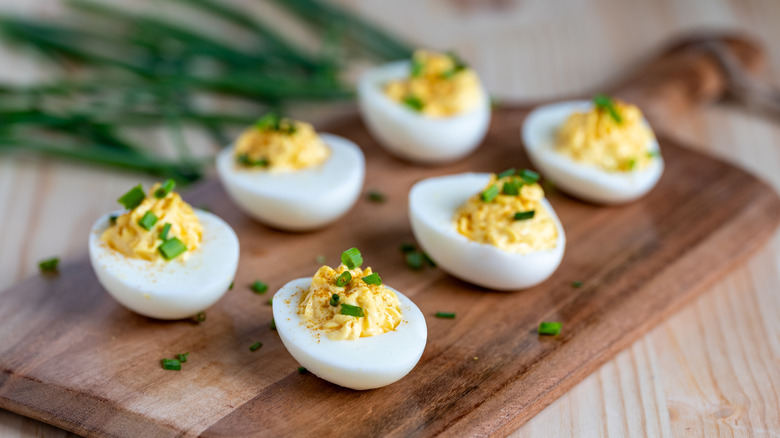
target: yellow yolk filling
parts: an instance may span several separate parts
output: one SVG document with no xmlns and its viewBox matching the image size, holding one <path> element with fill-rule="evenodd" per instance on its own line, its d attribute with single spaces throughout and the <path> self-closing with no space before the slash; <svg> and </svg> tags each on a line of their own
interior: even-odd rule
<svg viewBox="0 0 780 438">
<path fill-rule="evenodd" d="M 619 124 L 608 111 L 595 107 L 588 112 L 574 112 L 559 129 L 556 136 L 556 151 L 578 162 L 592 165 L 611 172 L 623 172 L 644 169 L 649 165 L 654 156 L 649 147 L 654 136 L 651 130 L 644 124 L 642 114 L 638 107 L 614 100 L 614 106 L 622 120 Z"/>
<path fill-rule="evenodd" d="M 500 192 L 506 183 L 518 179 L 514 176 L 498 179 L 493 175 L 485 190 L 495 185 L 499 190 L 499 194 L 489 202 L 482 199 L 482 192 L 473 196 L 457 210 L 454 218 L 457 231 L 471 240 L 480 243 L 493 245 L 505 251 L 523 254 L 555 248 L 558 237 L 558 231 L 555 221 L 541 203 L 545 193 L 538 183 L 522 185 L 518 195 L 507 195 Z M 533 219 L 515 220 L 515 213 L 534 211 Z"/>
<path fill-rule="evenodd" d="M 327 266 L 322 266 L 314 276 L 310 287 L 299 304 L 297 312 L 311 329 L 325 331 L 327 337 L 332 340 L 350 340 L 379 335 L 393 330 L 400 324 L 402 316 L 399 300 L 394 292 L 383 285 L 366 284 L 362 278 L 372 274 L 371 268 L 349 270 L 342 264 L 335 270 Z M 364 314 L 363 318 L 340 314 L 342 304 L 362 307 Z M 343 287 L 336 286 L 336 279 L 345 271 L 349 271 L 353 279 Z M 330 302 L 333 294 L 337 294 L 340 298 L 337 306 L 331 306 Z"/>
<path fill-rule="evenodd" d="M 183 201 L 179 194 L 172 191 L 159 200 L 153 194 L 162 185 L 156 184 L 151 189 L 142 203 L 135 208 L 117 217 L 115 224 L 108 227 L 100 237 L 110 247 L 128 257 L 137 258 L 152 261 L 162 258 L 157 248 L 163 243 L 160 235 L 166 223 L 170 223 L 171 227 L 167 235 L 168 239 L 175 237 L 182 241 L 188 249 L 181 257 L 186 257 L 187 253 L 196 249 L 202 240 L 203 229 L 201 224 L 190 205 Z M 138 223 L 148 210 L 153 212 L 159 220 L 148 231 Z"/>
<path fill-rule="evenodd" d="M 409 106 L 425 115 L 433 117 L 449 117 L 468 111 L 476 106 L 483 95 L 483 91 L 476 73 L 469 68 L 460 65 L 456 59 L 449 55 L 421 50 L 416 50 L 412 59 L 412 72 L 409 78 L 391 81 L 385 85 L 384 92 L 391 99 L 401 104 Z"/>
<path fill-rule="evenodd" d="M 235 148 L 235 157 L 239 166 L 248 168 L 290 170 L 297 170 L 319 165 L 326 161 L 330 154 L 330 149 L 317 134 L 312 125 L 307 123 L 288 119 L 281 119 L 278 130 L 272 127 L 254 126 L 248 129 L 238 138 Z"/>
</svg>

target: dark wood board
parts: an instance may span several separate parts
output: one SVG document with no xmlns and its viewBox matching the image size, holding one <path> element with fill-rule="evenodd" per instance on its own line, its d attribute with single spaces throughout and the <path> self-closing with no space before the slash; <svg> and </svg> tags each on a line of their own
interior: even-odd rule
<svg viewBox="0 0 780 438">
<path fill-rule="evenodd" d="M 625 206 L 600 207 L 583 203 L 553 191 L 547 194 L 567 233 L 567 247 L 563 262 L 551 279 L 532 289 L 511 293 L 494 292 L 466 284 L 436 269 L 409 271 L 398 246 L 413 239 L 407 217 L 407 192 L 413 183 L 425 177 L 468 171 L 493 171 L 528 166 L 518 132 L 529 107 L 496 109 L 488 137 L 477 153 L 455 164 L 438 168 L 415 167 L 389 156 L 376 145 L 355 116 L 331 125 L 326 130 L 349 138 L 363 147 L 367 157 L 366 191 L 376 189 L 387 195 L 387 203 L 375 204 L 361 199 L 345 219 L 321 231 L 296 234 L 272 230 L 248 218 L 229 201 L 218 181 L 207 181 L 184 196 L 195 206 L 205 205 L 232 225 L 241 240 L 241 259 L 235 288 L 207 312 L 206 322 L 161 322 L 142 317 L 122 308 L 99 286 L 87 259 L 65 260 L 58 276 L 34 276 L 0 295 L 0 407 L 89 436 L 254 436 L 501 435 L 512 431 L 744 259 L 764 242 L 780 221 L 780 200 L 770 188 L 739 168 L 692 151 L 663 136 L 659 137 L 667 168 L 658 186 L 642 200 Z M 337 264 L 340 251 L 351 246 L 360 247 L 367 263 L 382 273 L 382 279 L 414 300 L 426 316 L 430 338 L 420 363 L 407 377 L 388 387 L 360 392 L 340 388 L 309 374 L 299 375 L 294 361 L 269 326 L 271 320 L 270 295 L 255 295 L 246 285 L 261 278 L 275 290 L 290 279 L 312 275 L 318 267 L 314 257 L 325 254 L 329 264 Z M 158 360 L 188 350 L 191 355 L 181 372 L 162 371 Z M 535 328 L 541 320 L 563 321 L 564 331 L 556 338 L 538 337 Z M 433 318 L 435 311 L 456 311 L 455 320 Z M 255 353 L 247 348 L 258 340 L 265 345 Z M 584 281 L 582 288 L 571 288 L 572 281 Z"/>
</svg>

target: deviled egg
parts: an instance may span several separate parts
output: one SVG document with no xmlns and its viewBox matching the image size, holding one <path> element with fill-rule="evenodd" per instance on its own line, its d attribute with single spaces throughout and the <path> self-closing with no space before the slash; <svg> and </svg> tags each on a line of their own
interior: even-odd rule
<svg viewBox="0 0 780 438">
<path fill-rule="evenodd" d="M 497 175 L 486 173 L 466 173 L 426 179 L 414 184 L 409 195 L 409 213 L 414 236 L 424 251 L 443 269 L 453 276 L 474 284 L 496 290 L 514 290 L 532 287 L 547 279 L 558 267 L 563 257 L 566 239 L 563 228 L 553 208 L 545 198 L 543 190 L 537 182 L 539 175 L 531 171 L 510 169 Z"/>
<path fill-rule="evenodd" d="M 491 116 L 490 101 L 476 73 L 454 55 L 417 50 L 410 61 L 401 61 L 388 64 L 367 71 L 361 78 L 358 85 L 359 104 L 362 117 L 370 131 L 388 151 L 400 157 L 414 162 L 430 164 L 450 162 L 468 155 L 481 143 L 487 131 Z"/>
<path fill-rule="evenodd" d="M 127 210 L 104 215 L 95 222 L 89 237 L 90 261 L 100 283 L 120 304 L 144 316 L 161 319 L 180 319 L 193 316 L 211 306 L 228 290 L 237 270 L 239 255 L 239 240 L 230 226 L 214 214 L 203 211 L 195 211 L 173 189 L 175 184 L 172 179 L 162 185 L 156 184 L 146 194 L 140 184 L 129 191 L 118 200 Z"/>
<path fill-rule="evenodd" d="M 278 334 L 291 355 L 306 369 L 321 378 L 337 385 L 358 390 L 377 388 L 396 382 L 412 370 L 422 355 L 427 339 L 427 328 L 424 316 L 413 302 L 398 291 L 384 284 L 378 274 L 369 267 L 361 269 L 362 256 L 355 247 L 342 253 L 342 264 L 335 269 L 323 265 L 313 277 L 291 280 L 275 294 L 273 300 L 273 315 Z"/>
<path fill-rule="evenodd" d="M 222 151 L 217 157 L 217 172 L 228 194 L 245 212 L 262 222 L 277 228 L 295 231 L 311 230 L 327 225 L 345 214 L 355 203 L 362 189 L 365 171 L 364 155 L 358 146 L 344 138 L 329 134 L 318 134 L 310 124 L 280 117 L 272 113 L 262 118 L 239 137 L 235 144 Z"/>
<path fill-rule="evenodd" d="M 534 165 L 549 179 L 565 192 L 590 202 L 605 204 L 619 204 L 637 199 L 651 190 L 660 179 L 664 166 L 658 143 L 649 125 L 637 107 L 602 95 L 590 101 L 576 101 L 556 103 L 539 107 L 529 114 L 523 126 L 522 136 L 527 154 Z"/>
</svg>

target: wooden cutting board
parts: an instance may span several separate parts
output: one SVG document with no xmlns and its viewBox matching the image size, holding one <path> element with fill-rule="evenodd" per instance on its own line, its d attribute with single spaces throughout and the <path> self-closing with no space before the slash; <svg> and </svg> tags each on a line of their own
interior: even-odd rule
<svg viewBox="0 0 780 438">
<path fill-rule="evenodd" d="M 374 143 L 356 116 L 331 125 L 325 130 L 350 138 L 364 148 L 367 159 L 366 189 L 386 193 L 387 202 L 376 205 L 362 198 L 344 220 L 319 232 L 297 234 L 275 231 L 251 220 L 232 204 L 217 181 L 208 181 L 186 194 L 191 205 L 206 206 L 232 225 L 241 239 L 241 259 L 234 289 L 207 312 L 206 322 L 163 322 L 141 317 L 119 306 L 99 285 L 87 259 L 65 260 L 58 275 L 31 277 L 0 296 L 0 407 L 82 434 L 93 436 L 257 436 L 500 435 L 514 430 L 603 363 L 692 298 L 761 245 L 780 221 L 780 202 L 776 194 L 758 179 L 731 165 L 686 149 L 661 134 L 659 139 L 668 168 L 655 190 L 638 202 L 617 208 L 588 205 L 551 190 L 547 194 L 562 222 L 569 240 L 563 262 L 553 277 L 536 288 L 514 293 L 499 293 L 466 284 L 436 269 L 408 270 L 398 245 L 413 240 L 407 217 L 407 193 L 414 182 L 426 177 L 466 171 L 494 171 L 529 166 L 518 133 L 530 106 L 497 108 L 487 139 L 477 152 L 463 161 L 441 168 L 416 167 L 388 156 Z M 430 338 L 420 363 L 407 377 L 388 387 L 360 392 L 344 389 L 297 370 L 297 365 L 271 328 L 270 294 L 290 279 L 312 275 L 318 266 L 314 258 L 323 254 L 331 265 L 337 264 L 340 251 L 352 246 L 360 247 L 367 264 L 380 271 L 384 280 L 413 299 L 426 316 Z M 663 54 L 612 92 L 639 102 L 658 131 L 670 126 L 679 115 L 724 93 L 725 79 L 713 59 L 698 42 L 688 41 Z M 760 51 L 745 41 L 731 39 L 725 47 L 749 71 L 761 63 Z M 159 359 L 187 351 L 191 353 L 181 372 L 161 370 Z M 535 327 L 543 320 L 564 322 L 561 336 L 538 337 Z M 247 286 L 257 278 L 268 283 L 272 292 L 256 296 Z M 454 320 L 433 318 L 435 311 L 457 312 Z M 258 340 L 265 345 L 254 353 L 248 347 Z"/>
</svg>

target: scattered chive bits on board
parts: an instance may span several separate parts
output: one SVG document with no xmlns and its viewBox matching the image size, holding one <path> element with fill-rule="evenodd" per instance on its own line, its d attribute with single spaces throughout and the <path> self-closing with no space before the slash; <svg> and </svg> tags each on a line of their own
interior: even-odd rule
<svg viewBox="0 0 780 438">
<path fill-rule="evenodd" d="M 297 369 L 298 373 L 300 374 L 304 374 L 308 373 L 308 371 L 305 367 L 301 366 L 300 365 Z"/>
<path fill-rule="evenodd" d="M 259 349 L 263 346 L 263 343 L 261 342 L 256 342 L 250 346 L 249 349 L 249 350 L 253 352 L 258 350 Z"/>
<path fill-rule="evenodd" d="M 199 312 L 196 316 L 195 318 L 198 323 L 201 323 L 206 321 L 206 313 L 204 312 Z"/>
<path fill-rule="evenodd" d="M 181 353 L 177 355 L 177 359 L 182 363 L 183 363 L 187 362 L 188 358 L 189 352 L 185 352 L 187 353 Z"/>
<path fill-rule="evenodd" d="M 58 257 L 51 257 L 53 258 L 46 259 L 39 262 L 39 268 L 42 273 L 54 273 L 58 271 L 59 259 Z"/>
<path fill-rule="evenodd" d="M 558 322 L 540 322 L 538 329 L 538 334 L 548 336 L 557 336 L 560 332 L 562 327 L 562 323 Z"/>
<path fill-rule="evenodd" d="M 574 281 L 571 283 L 571 287 L 574 288 L 580 288 L 582 287 L 584 283 L 581 281 Z"/>
<path fill-rule="evenodd" d="M 162 368 L 166 370 L 171 370 L 180 371 L 181 369 L 181 361 L 177 359 L 162 359 L 161 362 Z"/>
<path fill-rule="evenodd" d="M 268 285 L 265 283 L 258 280 L 254 281 L 250 287 L 253 292 L 257 294 L 262 294 L 266 293 L 268 289 Z"/>
<path fill-rule="evenodd" d="M 382 193 L 378 191 L 374 190 L 368 192 L 366 196 L 368 200 L 374 203 L 384 203 L 386 200 L 386 196 Z"/>
<path fill-rule="evenodd" d="M 436 312 L 435 316 L 438 318 L 447 319 L 455 319 L 457 315 L 453 312 Z"/>
<path fill-rule="evenodd" d="M 272 317 L 270 324 L 270 329 L 273 330 L 277 330 L 276 323 L 275 325 L 275 321 Z"/>
<path fill-rule="evenodd" d="M 418 250 L 416 245 L 411 243 L 404 243 L 400 245 L 400 250 L 404 257 L 407 267 L 413 270 L 421 270 L 426 263 L 430 266 L 436 268 L 436 263 L 425 252 Z"/>
</svg>

